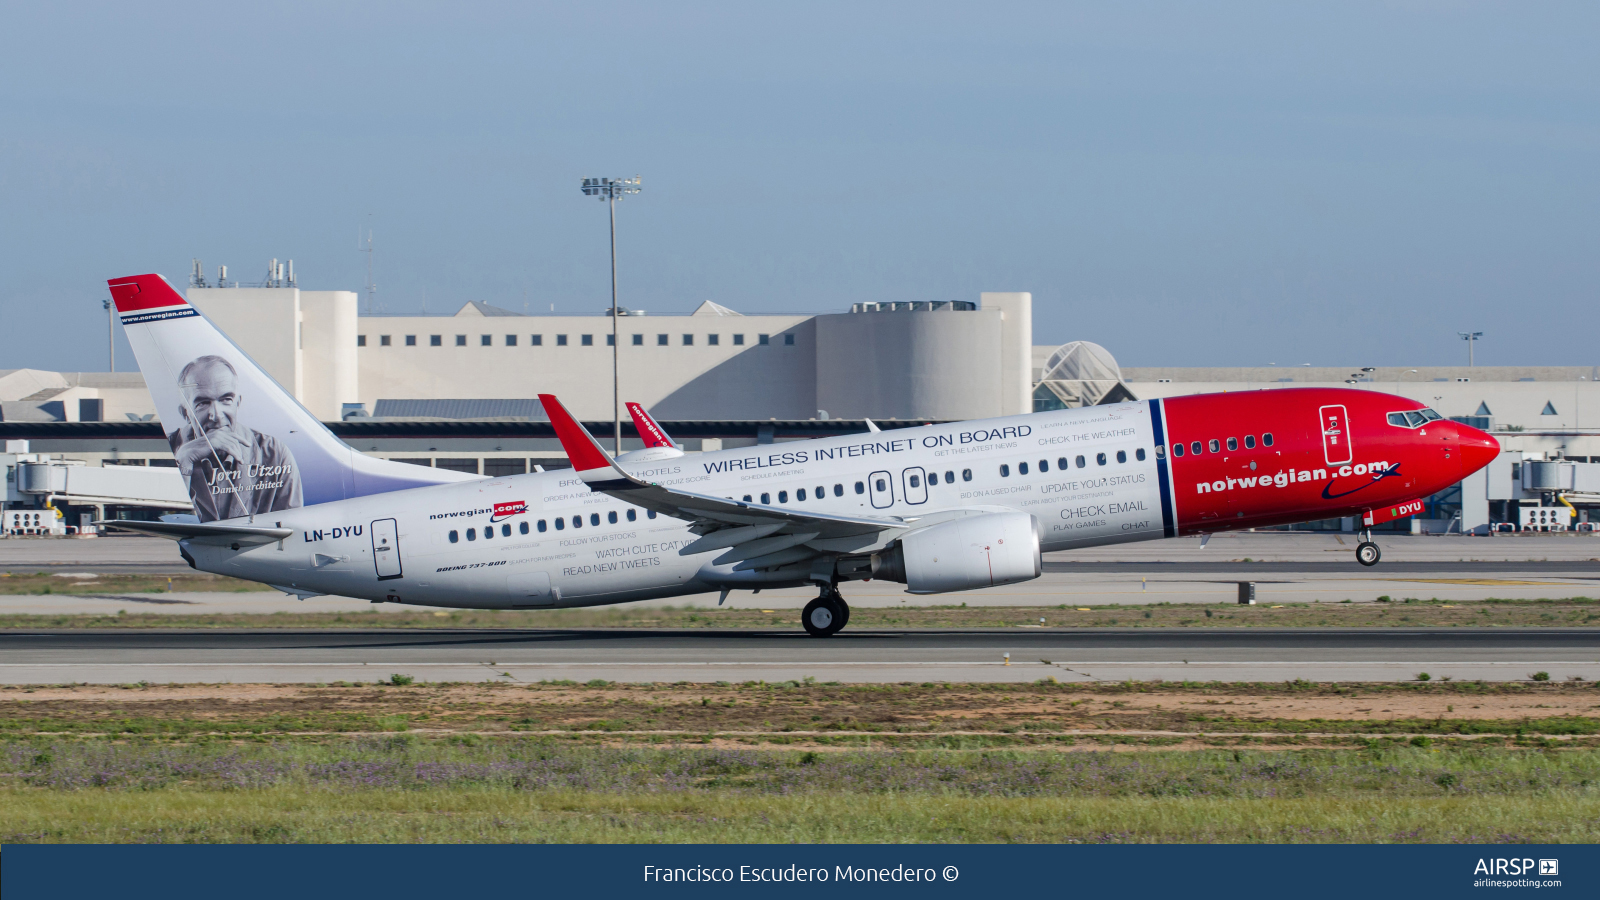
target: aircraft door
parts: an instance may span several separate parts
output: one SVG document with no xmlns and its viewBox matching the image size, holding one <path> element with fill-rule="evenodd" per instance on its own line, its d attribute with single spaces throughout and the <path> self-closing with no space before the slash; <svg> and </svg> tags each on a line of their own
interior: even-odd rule
<svg viewBox="0 0 1600 900">
<path fill-rule="evenodd" d="M 928 498 L 928 493 L 926 485 L 926 473 L 922 467 L 911 467 L 902 471 L 902 495 L 908 504 L 921 504 L 926 502 Z"/>
<path fill-rule="evenodd" d="M 1321 406 L 1319 413 L 1326 465 L 1333 466 L 1350 463 L 1353 458 L 1353 450 L 1347 412 L 1343 405 Z"/>
<path fill-rule="evenodd" d="M 373 520 L 371 524 L 373 555 L 378 580 L 388 580 L 402 577 L 402 566 L 398 542 L 396 519 Z"/>
<path fill-rule="evenodd" d="M 536 607 L 552 605 L 555 601 L 548 573 L 541 571 L 507 576 L 506 583 L 512 608 Z"/>
<path fill-rule="evenodd" d="M 894 502 L 894 494 L 892 484 L 892 475 L 886 471 L 872 472 L 868 477 L 869 496 L 873 507 L 880 509 L 891 507 Z"/>
</svg>

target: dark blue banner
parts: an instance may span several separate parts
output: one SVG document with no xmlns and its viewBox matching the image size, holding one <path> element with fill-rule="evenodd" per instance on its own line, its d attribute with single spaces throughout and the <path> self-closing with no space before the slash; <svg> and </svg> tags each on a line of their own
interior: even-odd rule
<svg viewBox="0 0 1600 900">
<path fill-rule="evenodd" d="M 0 888 L 6 900 L 128 900 L 192 895 L 309 900 L 375 897 L 386 900 L 494 897 L 720 897 L 752 894 L 795 897 L 877 896 L 998 897 L 1221 898 L 1405 898 L 1520 896 L 1555 890 L 1555 896 L 1593 897 L 1600 888 L 1600 851 L 1594 846 L 1271 845 L 957 846 L 828 845 L 418 846 L 159 846 L 11 845 L 0 851 Z"/>
</svg>

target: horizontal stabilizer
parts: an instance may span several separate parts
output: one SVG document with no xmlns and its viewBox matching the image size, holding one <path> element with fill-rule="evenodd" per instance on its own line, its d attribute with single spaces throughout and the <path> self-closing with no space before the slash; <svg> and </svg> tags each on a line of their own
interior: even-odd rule
<svg viewBox="0 0 1600 900">
<path fill-rule="evenodd" d="M 124 520 L 95 521 L 96 526 L 120 528 L 175 540 L 202 538 L 211 538 L 220 543 L 230 541 L 243 544 L 264 544 L 283 540 L 293 535 L 293 529 L 235 525 L 209 524 L 194 522 L 141 521 Z"/>
</svg>

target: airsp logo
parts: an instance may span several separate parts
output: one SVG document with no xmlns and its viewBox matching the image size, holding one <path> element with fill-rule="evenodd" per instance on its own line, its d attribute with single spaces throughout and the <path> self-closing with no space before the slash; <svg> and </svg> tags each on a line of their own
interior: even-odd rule
<svg viewBox="0 0 1600 900">
<path fill-rule="evenodd" d="M 1539 875 L 1544 876 L 1555 876 L 1559 875 L 1559 864 L 1557 859 L 1542 859 L 1538 861 L 1538 867 Z"/>
<path fill-rule="evenodd" d="M 1479 858 L 1473 874 L 1500 875 L 1523 875 L 1533 872 L 1535 860 L 1528 858 L 1493 858 L 1487 859 Z M 1542 859 L 1537 861 L 1539 875 L 1557 875 L 1559 866 L 1556 859 Z"/>
</svg>

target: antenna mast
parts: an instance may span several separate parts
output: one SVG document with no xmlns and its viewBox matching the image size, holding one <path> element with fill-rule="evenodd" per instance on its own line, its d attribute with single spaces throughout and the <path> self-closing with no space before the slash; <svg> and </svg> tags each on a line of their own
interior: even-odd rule
<svg viewBox="0 0 1600 900">
<path fill-rule="evenodd" d="M 362 244 L 362 238 L 358 227 L 358 241 L 357 246 L 358 252 L 366 253 L 367 279 L 366 287 L 368 314 L 373 314 L 375 310 L 375 299 L 376 287 L 373 276 L 374 270 L 374 249 L 372 232 L 369 225 L 364 248 Z"/>
</svg>

